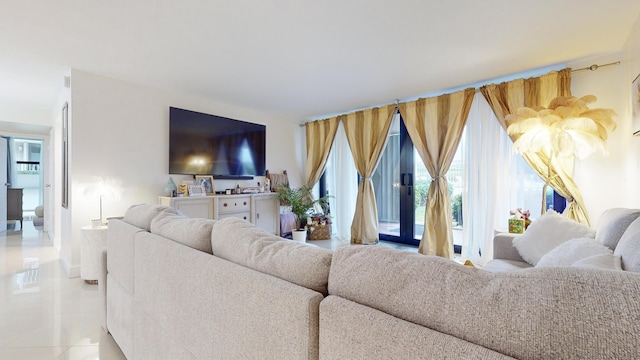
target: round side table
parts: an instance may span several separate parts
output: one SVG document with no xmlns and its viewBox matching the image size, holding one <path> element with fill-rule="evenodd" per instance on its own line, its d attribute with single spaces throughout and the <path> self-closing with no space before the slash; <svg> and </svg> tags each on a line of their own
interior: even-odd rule
<svg viewBox="0 0 640 360">
<path fill-rule="evenodd" d="M 82 237 L 81 250 L 81 278 L 84 279 L 86 283 L 93 284 L 97 284 L 100 272 L 99 259 L 101 249 L 107 245 L 107 226 L 101 226 L 97 227 L 89 226 L 85 226 L 81 228 Z"/>
</svg>

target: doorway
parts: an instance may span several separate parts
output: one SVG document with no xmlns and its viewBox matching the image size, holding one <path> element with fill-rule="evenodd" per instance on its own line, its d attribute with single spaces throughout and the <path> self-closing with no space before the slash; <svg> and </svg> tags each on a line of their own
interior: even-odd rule
<svg viewBox="0 0 640 360">
<path fill-rule="evenodd" d="M 26 226 L 33 226 L 37 229 L 43 229 L 44 223 L 44 171 L 44 166 L 43 162 L 44 158 L 44 140 L 27 136 L 2 136 L 7 139 L 7 156 L 6 160 L 7 168 L 7 181 L 9 189 L 21 189 L 22 196 L 21 207 L 22 221 L 13 219 L 9 223 L 13 229 L 18 229 L 20 223 L 22 223 L 22 229 Z"/>
</svg>

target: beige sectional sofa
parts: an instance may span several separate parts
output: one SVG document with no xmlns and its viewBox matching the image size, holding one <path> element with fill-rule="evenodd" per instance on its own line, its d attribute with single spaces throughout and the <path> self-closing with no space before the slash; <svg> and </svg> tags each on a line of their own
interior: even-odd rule
<svg viewBox="0 0 640 360">
<path fill-rule="evenodd" d="M 172 209 L 154 205 L 138 205 L 129 209 L 122 220 L 110 221 L 108 247 L 103 254 L 103 273 L 98 285 L 104 294 L 105 326 L 129 359 L 504 359 L 640 359 L 640 276 L 634 272 L 565 267 L 534 268 L 513 272 L 493 273 L 444 259 L 376 246 L 358 246 L 339 248 L 335 252 L 282 239 L 265 233 L 242 220 L 230 218 L 218 221 L 184 218 Z"/>
</svg>

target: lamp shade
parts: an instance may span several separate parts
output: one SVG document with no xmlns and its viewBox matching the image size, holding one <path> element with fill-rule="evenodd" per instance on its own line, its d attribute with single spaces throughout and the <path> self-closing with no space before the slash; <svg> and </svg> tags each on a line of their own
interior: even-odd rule
<svg viewBox="0 0 640 360">
<path fill-rule="evenodd" d="M 508 134 L 515 139 L 513 146 L 518 153 L 535 152 L 542 152 L 549 156 L 563 157 L 572 155 L 582 159 L 597 151 L 606 152 L 606 143 L 608 132 L 615 131 L 616 125 L 612 118 L 616 113 L 610 109 L 589 109 L 587 105 L 596 101 L 596 96 L 588 95 L 580 98 L 571 96 L 554 98 L 547 108 L 540 107 L 536 108 L 523 107 L 518 109 L 515 113 L 506 116 Z"/>
</svg>

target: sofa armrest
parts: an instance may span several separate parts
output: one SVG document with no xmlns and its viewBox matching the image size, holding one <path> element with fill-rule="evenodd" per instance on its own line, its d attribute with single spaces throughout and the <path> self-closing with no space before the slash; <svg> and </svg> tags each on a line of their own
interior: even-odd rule
<svg viewBox="0 0 640 360">
<path fill-rule="evenodd" d="M 498 259 L 511 260 L 524 262 L 524 261 L 517 250 L 513 245 L 513 240 L 520 234 L 504 233 L 498 233 L 494 235 L 493 244 L 494 247 L 493 252 L 493 258 Z"/>
</svg>

